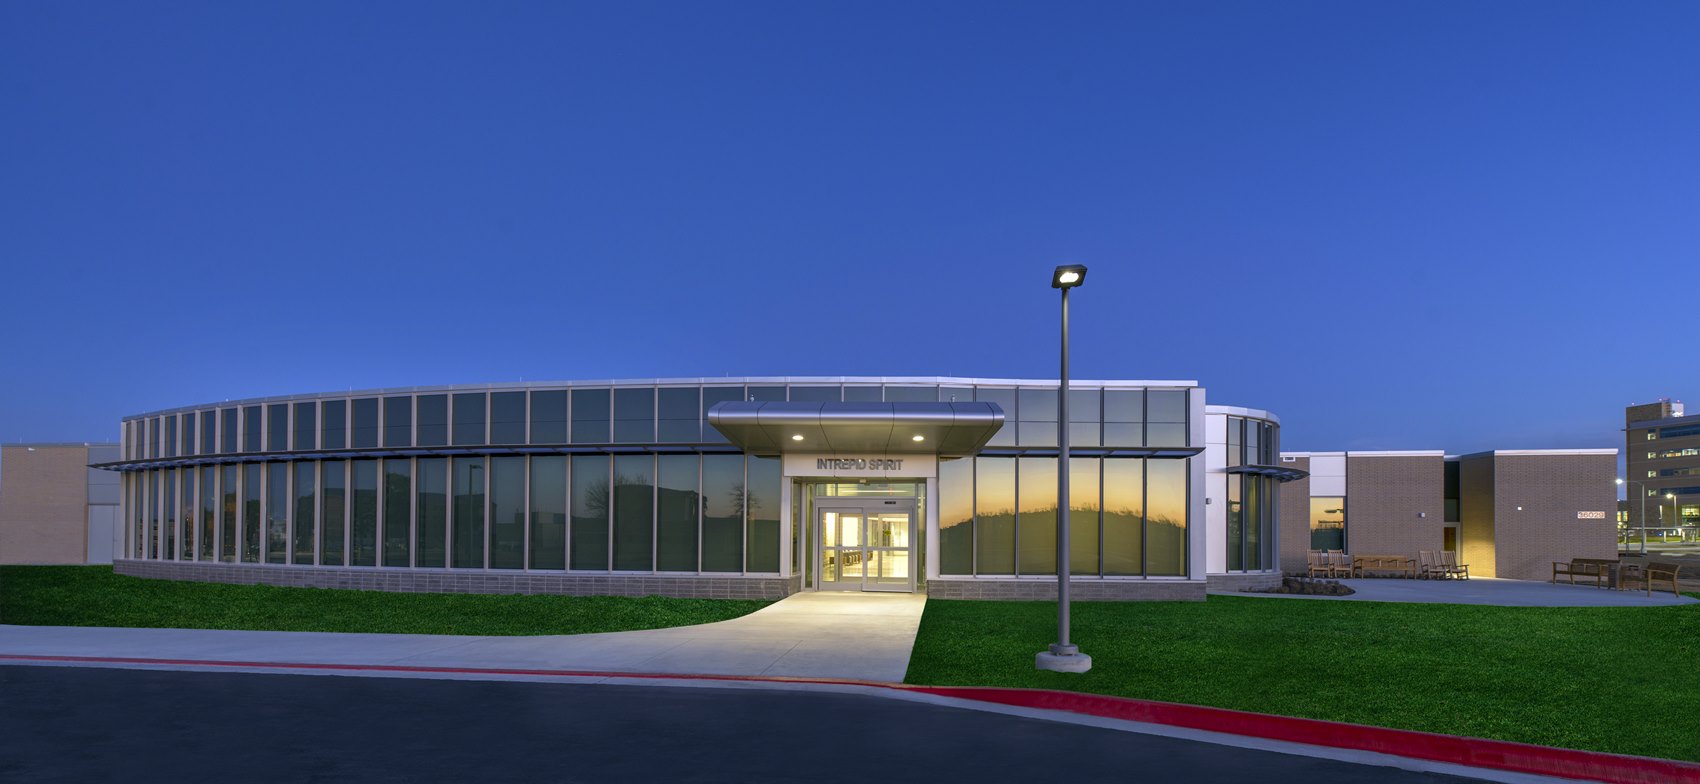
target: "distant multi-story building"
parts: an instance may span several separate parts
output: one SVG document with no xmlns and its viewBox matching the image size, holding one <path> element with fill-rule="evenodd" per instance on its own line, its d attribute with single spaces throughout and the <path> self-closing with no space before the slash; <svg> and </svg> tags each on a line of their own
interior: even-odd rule
<svg viewBox="0 0 1700 784">
<path fill-rule="evenodd" d="M 1685 415 L 1683 403 L 1664 397 L 1653 403 L 1628 406 L 1625 410 L 1627 527 L 1633 531 L 1642 528 L 1673 528 L 1700 524 L 1700 415 Z"/>
</svg>

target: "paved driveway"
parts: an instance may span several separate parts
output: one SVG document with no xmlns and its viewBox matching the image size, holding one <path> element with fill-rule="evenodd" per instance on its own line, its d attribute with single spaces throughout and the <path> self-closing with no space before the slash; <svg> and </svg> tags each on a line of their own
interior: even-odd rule
<svg viewBox="0 0 1700 784">
<path fill-rule="evenodd" d="M 520 668 L 649 673 L 823 677 L 898 682 L 904 678 L 925 601 L 925 594 L 834 593 L 799 593 L 744 617 L 711 624 L 642 631 L 562 636 L 497 637 L 74 627 L 0 626 L 0 654 L 94 656 L 260 662 L 396 664 L 449 667 Z"/>
<path fill-rule="evenodd" d="M 589 685 L 0 666 L 0 781 L 248 782 L 808 782 L 815 784 L 890 782 L 1325 782 L 1329 784 L 1405 784 L 1465 781 L 1449 776 L 869 696 L 808 691 Z"/>
</svg>

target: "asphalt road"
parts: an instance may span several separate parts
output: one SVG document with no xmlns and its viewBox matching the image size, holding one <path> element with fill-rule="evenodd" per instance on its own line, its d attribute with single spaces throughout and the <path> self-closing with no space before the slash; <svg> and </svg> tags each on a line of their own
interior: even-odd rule
<svg viewBox="0 0 1700 784">
<path fill-rule="evenodd" d="M 857 695 L 782 691 L 0 666 L 0 781 L 9 782 L 332 782 L 629 782 L 1001 782 L 1307 782 L 1396 784 L 1460 779 Z"/>
</svg>

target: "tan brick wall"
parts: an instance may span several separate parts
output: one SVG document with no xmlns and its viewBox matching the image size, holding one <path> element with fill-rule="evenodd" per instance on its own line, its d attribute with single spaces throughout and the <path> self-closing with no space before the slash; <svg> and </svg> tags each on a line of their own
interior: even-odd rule
<svg viewBox="0 0 1700 784">
<path fill-rule="evenodd" d="M 1306 555 L 1310 547 L 1309 518 L 1310 478 L 1279 484 L 1279 561 L 1281 570 L 1285 573 L 1305 573 L 1307 569 Z M 1281 467 L 1309 471 L 1309 457 L 1297 457 L 1293 463 L 1281 462 Z"/>
<path fill-rule="evenodd" d="M 1500 577 L 1533 580 L 1551 579 L 1551 562 L 1580 558 L 1615 558 L 1617 552 L 1614 517 L 1616 489 L 1615 482 L 1615 455 L 1557 455 L 1499 455 L 1494 458 L 1494 509 L 1496 540 L 1495 574 Z M 1578 511 L 1604 511 L 1604 519 L 1577 519 Z"/>
<path fill-rule="evenodd" d="M 84 562 L 87 552 L 87 476 L 88 448 L 83 446 L 0 446 L 0 564 L 79 564 Z"/>
<path fill-rule="evenodd" d="M 1346 485 L 1347 548 L 1353 555 L 1403 555 L 1416 559 L 1422 550 L 1439 550 L 1443 547 L 1444 525 L 1444 461 L 1441 455 L 1416 456 L 1368 455 L 1347 454 Z"/>
<path fill-rule="evenodd" d="M 1460 509 L 1460 547 L 1458 563 L 1469 565 L 1471 576 L 1496 577 L 1495 548 L 1494 460 L 1491 454 L 1461 458 L 1459 471 Z"/>
</svg>

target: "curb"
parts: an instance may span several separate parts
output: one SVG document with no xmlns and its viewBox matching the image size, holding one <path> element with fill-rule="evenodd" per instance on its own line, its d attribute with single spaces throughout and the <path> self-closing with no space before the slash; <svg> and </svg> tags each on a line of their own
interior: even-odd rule
<svg viewBox="0 0 1700 784">
<path fill-rule="evenodd" d="M 151 658 L 0 654 L 0 662 L 32 662 L 214 667 L 240 669 L 368 672 L 745 682 L 868 687 L 1033 709 L 1054 711 L 1345 750 L 1367 752 L 1473 768 L 1620 784 L 1668 784 L 1672 782 L 1700 782 L 1700 764 L 1646 757 L 1595 752 L 1199 706 L 1074 692 L 1019 688 L 910 685 L 845 679 L 769 676 L 699 675 L 537 669 L 194 660 Z"/>
</svg>

